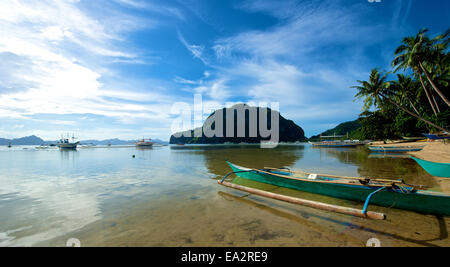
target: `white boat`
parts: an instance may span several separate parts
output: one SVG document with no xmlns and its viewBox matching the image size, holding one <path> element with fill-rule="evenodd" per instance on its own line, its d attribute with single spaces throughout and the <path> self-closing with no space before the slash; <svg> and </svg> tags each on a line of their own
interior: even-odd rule
<svg viewBox="0 0 450 267">
<path fill-rule="evenodd" d="M 69 141 L 69 138 L 64 138 L 62 137 L 59 141 L 57 145 L 60 149 L 72 149 L 72 150 L 76 149 L 80 142 L 74 142 L 75 137 L 73 135 L 72 137 L 72 142 Z"/>
<path fill-rule="evenodd" d="M 136 147 L 152 147 L 154 144 L 151 139 L 147 139 L 143 138 L 143 139 L 137 142 L 136 143 Z"/>
</svg>

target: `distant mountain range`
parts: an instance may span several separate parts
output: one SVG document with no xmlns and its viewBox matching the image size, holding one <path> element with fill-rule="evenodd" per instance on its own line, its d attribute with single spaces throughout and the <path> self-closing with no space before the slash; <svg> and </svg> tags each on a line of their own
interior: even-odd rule
<svg viewBox="0 0 450 267">
<path fill-rule="evenodd" d="M 7 145 L 10 143 L 13 145 L 40 145 L 46 143 L 44 140 L 36 136 L 32 135 L 32 136 L 25 137 L 13 139 L 8 139 L 0 138 L 0 145 Z"/>
<path fill-rule="evenodd" d="M 59 141 L 45 141 L 39 137 L 33 135 L 31 136 L 19 138 L 11 139 L 0 138 L 0 146 L 8 145 L 10 142 L 12 146 L 13 145 L 44 145 L 55 144 Z M 137 140 L 123 140 L 115 138 L 116 139 L 98 140 L 84 140 L 79 142 L 82 144 L 105 145 L 109 144 L 114 145 L 121 145 L 134 144 Z M 153 139 L 152 141 L 159 144 L 168 144 L 168 142 L 157 139 Z"/>
</svg>

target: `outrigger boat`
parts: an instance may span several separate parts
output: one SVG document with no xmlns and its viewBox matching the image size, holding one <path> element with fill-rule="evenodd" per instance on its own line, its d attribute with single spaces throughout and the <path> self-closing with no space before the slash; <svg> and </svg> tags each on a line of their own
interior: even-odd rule
<svg viewBox="0 0 450 267">
<path fill-rule="evenodd" d="M 414 211 L 427 214 L 445 215 L 450 216 L 450 195 L 443 193 L 431 191 L 427 191 L 425 186 L 408 184 L 401 180 L 376 179 L 361 177 L 351 177 L 322 174 L 315 174 L 298 171 L 293 171 L 283 168 L 272 168 L 266 167 L 262 169 L 254 169 L 239 166 L 227 161 L 232 171 L 223 178 L 219 183 L 223 183 L 226 178 L 231 174 L 235 174 L 239 177 L 255 181 L 298 190 L 306 192 L 319 194 L 344 199 L 365 202 L 362 214 L 366 214 L 369 202 L 376 205 L 396 208 Z"/>
<path fill-rule="evenodd" d="M 331 141 L 322 141 L 320 142 L 308 142 L 314 147 L 330 147 L 337 148 L 344 147 L 342 148 L 349 147 L 355 147 L 363 144 L 359 142 L 349 142 Z"/>
<path fill-rule="evenodd" d="M 442 163 L 429 161 L 410 156 L 413 159 L 426 171 L 433 176 L 450 178 L 450 163 Z"/>
<path fill-rule="evenodd" d="M 72 142 L 69 141 L 69 138 L 64 138 L 62 135 L 61 138 L 57 145 L 61 150 L 76 150 L 76 149 L 80 142 L 76 142 L 74 141 L 75 139 L 74 135 L 72 135 Z"/>
<path fill-rule="evenodd" d="M 435 140 L 450 139 L 450 134 L 446 132 L 442 132 L 444 133 L 432 134 L 427 134 L 423 133 L 423 135 L 427 137 L 427 138 L 431 140 Z"/>
<path fill-rule="evenodd" d="M 424 146 L 419 146 L 421 147 L 415 146 L 371 146 L 367 147 L 373 152 L 401 153 L 407 152 L 420 151 L 422 150 Z"/>
</svg>

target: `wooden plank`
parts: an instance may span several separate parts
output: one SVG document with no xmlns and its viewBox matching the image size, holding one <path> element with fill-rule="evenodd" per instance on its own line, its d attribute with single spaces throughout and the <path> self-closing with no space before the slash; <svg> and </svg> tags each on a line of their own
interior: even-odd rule
<svg viewBox="0 0 450 267">
<path fill-rule="evenodd" d="M 379 220 L 383 220 L 387 217 L 382 213 L 368 211 L 366 214 L 362 214 L 362 210 L 340 206 L 334 205 L 308 200 L 277 194 L 265 191 L 243 186 L 226 182 L 221 182 L 219 179 L 218 183 L 224 186 L 243 191 L 257 195 L 279 200 L 287 202 L 301 205 L 313 208 L 345 214 L 363 218 L 366 218 Z"/>
<path fill-rule="evenodd" d="M 383 179 L 376 178 L 362 177 L 339 176 L 335 175 L 327 174 L 317 174 L 318 176 L 322 176 L 334 178 L 338 178 L 352 180 L 362 180 L 369 179 L 374 182 L 393 183 L 402 183 L 397 180 Z M 268 167 L 264 167 L 265 169 L 281 171 L 282 172 L 287 172 L 296 173 L 308 176 L 310 174 L 312 174 L 302 171 L 298 171 L 283 169 Z"/>
<path fill-rule="evenodd" d="M 266 174 L 283 178 L 288 179 L 304 181 L 312 182 L 317 183 L 331 183 L 335 184 L 352 185 L 357 185 L 375 187 L 384 187 L 388 186 L 391 187 L 395 182 L 395 180 L 389 180 L 389 184 L 384 183 L 364 185 L 360 183 L 357 183 L 356 179 L 360 180 L 364 180 L 366 178 L 362 178 L 348 179 L 337 176 L 335 177 L 337 178 L 341 178 L 340 180 L 328 181 L 324 180 L 316 179 L 313 180 L 306 177 L 303 177 L 305 178 L 293 176 L 283 175 L 267 171 L 265 171 L 261 169 L 249 169 L 259 173 Z M 327 176 L 322 174 L 321 174 L 317 174 L 317 176 Z M 331 177 L 333 176 L 328 176 Z M 399 183 L 398 181 L 396 182 Z"/>
</svg>

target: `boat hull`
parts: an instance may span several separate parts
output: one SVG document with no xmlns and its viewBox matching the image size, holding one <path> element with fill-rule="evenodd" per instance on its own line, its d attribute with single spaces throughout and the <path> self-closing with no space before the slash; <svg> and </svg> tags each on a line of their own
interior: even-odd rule
<svg viewBox="0 0 450 267">
<path fill-rule="evenodd" d="M 231 163 L 227 162 L 231 168 L 239 177 L 259 182 L 293 189 L 306 192 L 329 196 L 349 200 L 364 202 L 370 193 L 374 192 L 377 189 L 369 186 L 314 182 L 313 180 L 309 181 L 298 179 L 291 179 L 273 175 L 269 173 L 256 172 L 241 172 L 251 170 Z M 429 214 L 443 215 L 450 216 L 450 195 L 434 192 L 423 191 L 419 190 L 414 193 L 401 193 L 391 190 L 384 190 L 372 196 L 370 203 L 381 206 L 390 207 L 414 211 Z M 287 172 L 276 172 L 277 174 L 286 175 L 291 175 Z"/>
<path fill-rule="evenodd" d="M 64 143 L 58 144 L 58 147 L 61 149 L 65 149 L 70 150 L 68 149 L 74 150 L 76 149 L 79 143 L 79 142 L 75 143 Z"/>
<path fill-rule="evenodd" d="M 340 148 L 356 147 L 358 146 L 363 144 L 355 143 L 331 143 L 333 142 L 325 143 L 316 143 L 310 142 L 310 144 L 314 147 L 323 147 Z"/>
<path fill-rule="evenodd" d="M 147 144 L 141 143 L 143 144 L 136 144 L 136 147 L 153 147 L 153 143 L 149 144 Z"/>
<path fill-rule="evenodd" d="M 430 174 L 434 176 L 441 177 L 450 178 L 450 163 L 440 163 L 423 160 L 412 156 L 410 157 L 415 160 L 422 168 Z"/>
<path fill-rule="evenodd" d="M 429 139 L 431 140 L 435 140 L 450 139 L 450 135 L 445 135 L 429 134 L 422 134 L 425 136 Z"/>
<path fill-rule="evenodd" d="M 369 151 L 370 150 L 373 152 L 379 152 L 398 153 L 404 153 L 409 152 L 420 151 L 424 148 L 421 147 L 415 148 L 404 147 L 406 148 L 398 147 L 369 147 Z"/>
</svg>

